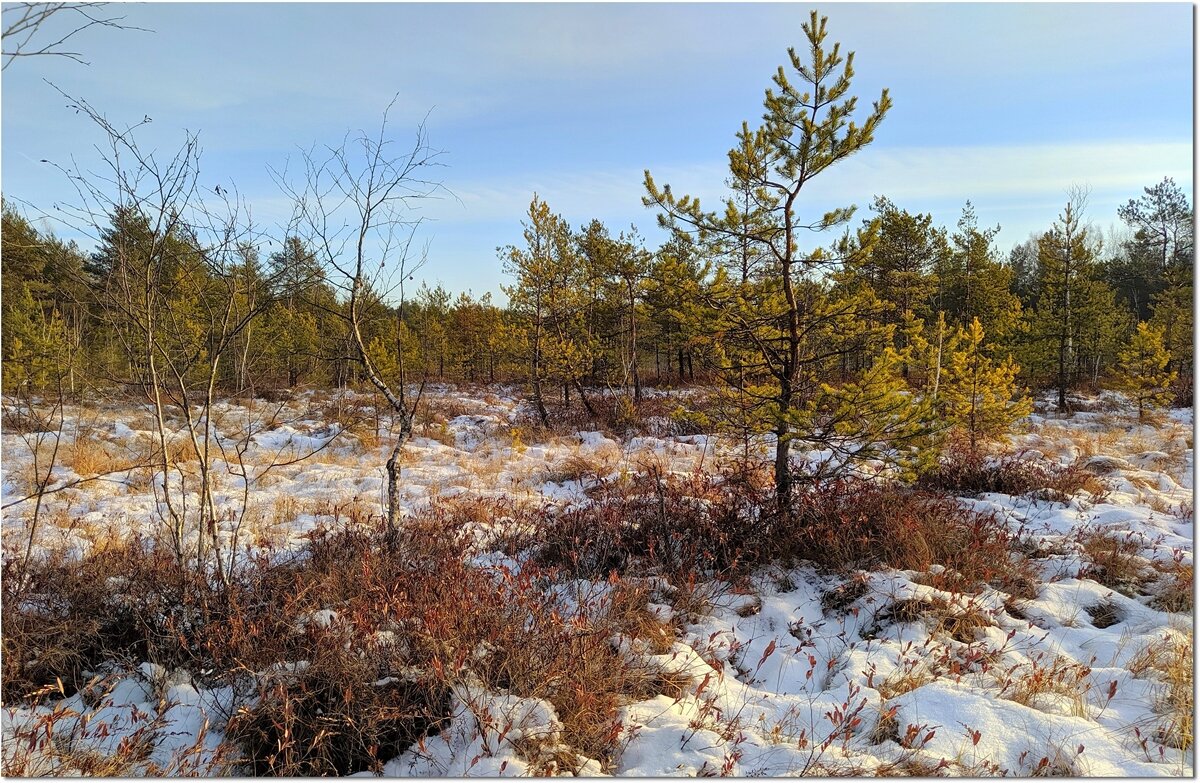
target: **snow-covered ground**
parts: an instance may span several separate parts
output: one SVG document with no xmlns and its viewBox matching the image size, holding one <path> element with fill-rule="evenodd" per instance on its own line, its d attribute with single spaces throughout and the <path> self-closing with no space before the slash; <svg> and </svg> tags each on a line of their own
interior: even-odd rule
<svg viewBox="0 0 1200 783">
<path fill-rule="evenodd" d="M 1011 445 L 1045 461 L 1082 464 L 1108 487 L 1100 498 L 1082 492 L 1065 502 L 992 494 L 961 501 L 993 513 L 1028 543 L 1041 576 L 1034 599 L 1018 600 L 992 589 L 971 597 L 937 591 L 916 572 L 891 571 L 835 576 L 807 568 L 765 570 L 737 591 L 715 585 L 704 613 L 686 619 L 669 652 L 656 655 L 641 641 L 614 639 L 625 656 L 679 677 L 683 692 L 623 706 L 617 758 L 608 771 L 594 760 L 577 767 L 586 775 L 609 771 L 623 775 L 949 774 L 1192 775 L 1194 758 L 1172 698 L 1170 650 L 1182 649 L 1191 667 L 1192 612 L 1163 612 L 1153 576 L 1193 565 L 1193 410 L 1175 409 L 1159 425 L 1142 425 L 1117 406 L 1063 417 L 1041 410 L 1020 424 Z M 221 536 L 241 551 L 300 546 L 314 529 L 358 522 L 380 513 L 389 438 L 375 439 L 369 413 L 347 433 L 328 416 L 332 405 L 343 423 L 371 398 L 303 395 L 291 403 L 220 404 L 214 415 L 228 459 L 215 461 Z M 588 475 L 615 476 L 656 468 L 677 475 L 712 472 L 728 447 L 704 436 L 645 436 L 619 441 L 593 431 L 535 441 L 521 426 L 523 408 L 515 389 L 468 394 L 440 388 L 431 399 L 442 415 L 422 423 L 403 456 L 402 500 L 414 512 L 434 498 L 467 495 L 566 505 L 584 500 Z M 199 673 L 165 671 L 148 663 L 110 679 L 111 691 L 3 709 L 5 746 L 23 727 L 57 714 L 54 730 L 103 756 L 131 736 L 153 748 L 149 758 L 162 769 L 191 772 L 221 765 L 222 726 L 239 699 L 230 687 L 205 687 Z M 551 704 L 516 693 L 491 692 L 468 676 L 452 695 L 453 719 L 447 729 L 385 764 L 384 775 L 514 775 L 533 770 L 527 736 L 553 745 L 562 726 Z M 139 467 L 47 495 L 35 549 L 85 552 L 114 536 L 161 533 L 159 476 Z M 127 407 L 68 411 L 66 442 L 80 426 L 113 466 L 153 437 L 148 411 Z M 3 435 L 4 550 L 23 553 L 34 504 L 17 502 L 32 491 L 31 436 Z M 1088 577 L 1088 549 L 1099 533 L 1120 541 L 1150 576 L 1123 594 Z M 50 489 L 88 477 L 74 471 L 65 443 Z M 246 475 L 252 490 L 243 505 Z M 504 716 L 505 730 L 488 717 Z"/>
</svg>

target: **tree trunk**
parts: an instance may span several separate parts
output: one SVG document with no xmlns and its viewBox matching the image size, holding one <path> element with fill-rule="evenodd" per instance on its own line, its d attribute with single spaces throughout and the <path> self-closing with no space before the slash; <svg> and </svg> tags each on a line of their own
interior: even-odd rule
<svg viewBox="0 0 1200 783">
<path fill-rule="evenodd" d="M 386 468 L 388 479 L 387 526 L 388 547 L 394 549 L 398 543 L 399 524 L 398 519 L 399 497 L 399 470 L 398 462 L 405 438 L 402 427 L 402 434 L 398 438 L 389 458 L 386 463 Z"/>
<path fill-rule="evenodd" d="M 932 393 L 932 398 L 936 404 L 939 389 L 942 366 L 942 360 L 944 336 L 944 320 L 939 312 L 938 337 L 935 372 Z"/>
<path fill-rule="evenodd" d="M 584 387 L 579 379 L 575 379 L 574 383 L 582 403 L 585 409 L 589 415 L 595 417 L 596 415 L 596 411 L 586 394 Z"/>
<path fill-rule="evenodd" d="M 636 309 L 636 296 L 632 278 L 627 283 L 630 313 L 630 357 L 634 389 L 634 400 L 639 402 L 642 398 L 642 391 L 640 377 L 638 369 L 638 355 Z"/>
<path fill-rule="evenodd" d="M 542 427 L 549 427 L 549 420 L 543 397 L 540 367 L 542 332 L 543 327 L 541 313 L 541 306 L 539 299 L 535 319 L 535 330 L 534 343 L 531 353 L 531 378 L 534 402 Z"/>
<path fill-rule="evenodd" d="M 785 427 L 778 427 L 775 432 L 777 439 L 774 466 L 774 479 L 777 501 L 780 509 L 785 510 L 790 507 L 793 481 L 790 468 L 790 460 L 791 440 Z"/>
</svg>

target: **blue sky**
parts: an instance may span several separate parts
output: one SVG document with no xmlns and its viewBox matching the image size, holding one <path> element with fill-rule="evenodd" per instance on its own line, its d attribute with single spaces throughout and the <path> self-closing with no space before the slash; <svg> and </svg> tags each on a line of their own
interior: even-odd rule
<svg viewBox="0 0 1200 783">
<path fill-rule="evenodd" d="M 280 167 L 301 147 L 338 141 L 348 129 L 374 128 L 392 96 L 399 96 L 392 120 L 402 141 L 425 115 L 431 144 L 446 151 L 438 176 L 456 197 L 428 205 L 421 237 L 430 244 L 426 279 L 443 281 L 451 290 L 497 291 L 504 280 L 494 248 L 520 240 L 520 221 L 535 190 L 575 226 L 599 217 L 616 231 L 635 223 L 652 244 L 660 240 L 653 213 L 640 205 L 642 170 L 715 206 L 725 175 L 725 155 L 741 122 L 760 118 L 762 94 L 789 46 L 801 44 L 810 6 L 799 4 L 163 4 L 127 5 L 127 22 L 154 32 L 91 30 L 76 39 L 90 66 L 47 57 L 18 60 L 2 74 L 2 183 L 4 194 L 44 209 L 73 195 L 70 184 L 40 160 L 93 162 L 99 136 L 45 81 L 100 108 L 114 121 L 154 118 L 142 140 L 165 150 L 178 146 L 185 128 L 201 134 L 203 184 L 236 183 L 263 223 L 285 220 L 288 207 L 266 170 Z M 1101 229 L 1116 221 L 1116 206 L 1168 175 L 1192 192 L 1192 6 L 1188 4 L 831 4 L 822 5 L 832 39 L 857 52 L 854 90 L 865 106 L 887 85 L 895 104 L 870 148 L 810 184 L 803 207 L 816 213 L 852 202 L 865 212 L 876 193 L 952 227 L 968 197 L 984 223 L 1003 226 L 997 242 L 1002 250 L 1051 225 L 1073 183 L 1092 187 L 1089 216 Z"/>
</svg>

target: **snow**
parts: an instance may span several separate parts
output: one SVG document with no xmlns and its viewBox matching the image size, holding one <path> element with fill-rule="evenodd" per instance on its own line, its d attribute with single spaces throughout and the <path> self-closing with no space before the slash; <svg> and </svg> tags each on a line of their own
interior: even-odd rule
<svg viewBox="0 0 1200 783">
<path fill-rule="evenodd" d="M 714 774 L 771 775 L 929 770 L 945 764 L 951 774 L 1030 774 L 1047 769 L 1074 775 L 1161 776 L 1192 774 L 1194 753 L 1160 744 L 1153 730 L 1166 685 L 1133 664 L 1143 650 L 1192 633 L 1192 617 L 1155 610 L 1148 595 L 1125 596 L 1082 575 L 1081 537 L 1100 530 L 1130 540 L 1147 563 L 1193 563 L 1191 409 L 1170 411 L 1161 427 L 1141 424 L 1124 412 L 1034 413 L 1010 439 L 1032 459 L 1081 464 L 1108 486 L 1100 499 L 1084 493 L 1062 502 L 994 494 L 961 501 L 996 517 L 1042 551 L 1037 596 L 1018 602 L 994 589 L 966 598 L 920 584 L 920 574 L 893 570 L 862 574 L 852 600 L 825 606 L 822 598 L 849 581 L 802 566 L 757 574 L 749 590 L 713 583 L 709 604 L 695 615 L 678 616 L 665 600 L 667 584 L 653 586 L 650 612 L 683 628 L 665 653 L 623 636 L 610 641 L 628 661 L 674 677 L 681 691 L 622 706 L 618 749 L 609 772 L 642 777 Z M 619 475 L 637 472 L 651 457 L 669 473 L 684 476 L 714 470 L 723 454 L 741 447 L 709 436 L 615 438 L 594 430 L 525 444 L 514 426 L 524 406 L 510 390 L 481 398 L 441 388 L 433 392 L 469 411 L 446 420 L 443 433 L 419 433 L 404 449 L 401 496 L 407 514 L 443 498 L 465 495 L 565 506 L 585 500 L 590 480 L 552 481 L 553 468 L 570 458 L 591 459 Z M 223 541 L 254 553 L 260 540 L 275 550 L 297 548 L 314 529 L 349 525 L 380 513 L 388 439 L 386 421 L 379 446 L 364 450 L 359 439 L 313 414 L 303 396 L 274 414 L 280 425 L 253 433 L 243 459 L 254 482 L 252 506 L 242 510 L 239 466 L 216 460 L 218 508 Z M 192 770 L 216 766 L 224 722 L 240 702 L 230 687 L 205 687 L 201 678 L 146 663 L 131 671 L 112 670 L 103 696 L 86 704 L 81 695 L 3 709 L 4 745 L 57 710 L 56 734 L 75 735 L 79 748 L 110 756 L 127 737 L 145 740 L 151 749 L 141 767 L 171 768 L 186 757 Z M 553 772 L 597 775 L 603 767 L 565 744 L 562 723 L 549 702 L 488 688 L 468 674 L 452 694 L 451 721 L 439 734 L 424 739 L 384 765 L 384 776 L 512 776 Z M 46 525 L 34 549 L 88 552 L 109 532 L 153 534 L 159 526 L 161 476 L 115 475 L 112 481 L 86 484 L 49 495 L 43 514 L 71 523 Z M 888 610 L 901 600 L 941 602 L 950 612 L 977 611 L 988 620 L 971 641 L 956 640 L 928 620 L 896 622 Z M 3 503 L 23 498 L 31 461 L 28 445 L 18 434 L 3 434 Z M 611 586 L 578 580 L 558 583 L 548 591 L 563 616 L 603 603 Z M 135 410 L 112 410 L 113 424 L 96 435 L 115 445 L 148 436 Z M 212 415 L 229 444 L 247 413 L 242 405 L 220 404 Z M 27 502 L 4 512 L 5 543 L 24 537 L 32 510 Z M 1016 686 L 1045 671 L 1060 672 L 1063 686 L 1020 698 Z M 521 558 L 480 551 L 473 565 L 517 573 Z M 323 608 L 301 622 L 323 628 L 339 623 L 337 611 Z M 796 458 L 816 466 L 836 458 L 833 452 L 813 450 Z M 47 753 L 32 768 L 61 772 Z M 373 643 L 394 646 L 395 634 L 379 630 Z M 252 415 L 281 407 L 257 402 Z M 298 670 L 304 662 L 280 662 L 280 670 Z M 271 466 L 316 451 L 314 459 Z M 55 483 L 74 476 L 64 468 L 55 472 Z"/>
</svg>

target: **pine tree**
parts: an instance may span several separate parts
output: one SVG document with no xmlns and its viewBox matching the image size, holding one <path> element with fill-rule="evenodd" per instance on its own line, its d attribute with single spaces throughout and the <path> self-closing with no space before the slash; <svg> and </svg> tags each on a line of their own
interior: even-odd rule
<svg viewBox="0 0 1200 783">
<path fill-rule="evenodd" d="M 1143 196 L 1120 207 L 1118 213 L 1122 220 L 1137 232 L 1127 250 L 1140 283 L 1149 290 L 1140 293 L 1140 302 L 1150 301 L 1152 308 L 1152 322 L 1162 328 L 1165 348 L 1171 356 L 1169 367 L 1190 373 L 1192 362 L 1192 337 L 1193 323 L 1192 294 L 1194 282 L 1194 230 L 1193 211 L 1183 190 L 1169 177 L 1158 184 L 1145 189 Z M 1144 311 L 1139 311 L 1139 318 L 1144 320 Z"/>
<path fill-rule="evenodd" d="M 651 263 L 644 297 L 656 335 L 655 345 L 656 369 L 659 375 L 670 374 L 673 367 L 678 381 L 695 380 L 695 353 L 703 344 L 716 337 L 701 301 L 706 279 L 709 275 L 709 266 L 701 260 L 698 249 L 687 233 L 675 233 L 661 246 Z"/>
<path fill-rule="evenodd" d="M 900 324 L 906 312 L 923 319 L 928 313 L 928 306 L 937 282 L 933 272 L 935 260 L 949 253 L 944 231 L 934 227 L 930 214 L 912 214 L 899 208 L 886 197 L 878 197 L 872 206 L 878 222 L 878 236 L 870 252 L 863 255 L 863 262 L 852 269 L 852 273 L 863 277 L 886 306 L 884 317 L 885 323 Z"/>
<path fill-rule="evenodd" d="M 790 457 L 793 440 L 806 430 L 813 435 L 812 417 L 820 387 L 811 371 L 831 358 L 815 339 L 818 324 L 852 312 L 853 307 L 820 304 L 821 286 L 814 278 L 837 262 L 823 253 L 799 250 L 800 230 L 825 230 L 849 221 L 853 208 L 837 208 L 819 217 L 804 219 L 798 212 L 800 194 L 811 180 L 868 145 L 892 104 L 886 89 L 860 125 L 853 120 L 858 100 L 849 93 L 853 76 L 853 54 L 843 57 L 838 43 L 826 50 L 826 19 L 815 12 L 803 27 L 812 59 L 805 63 L 795 49 L 788 49 L 791 65 L 801 85 L 794 85 L 780 66 L 764 101 L 763 125 L 753 130 L 745 122 L 729 155 L 731 195 L 720 213 L 704 212 L 695 198 L 674 195 L 669 186 L 659 188 L 647 170 L 645 205 L 661 208 L 660 223 L 671 229 L 686 225 L 723 251 L 724 294 L 717 309 L 732 334 L 754 352 L 761 379 L 756 390 L 745 389 L 763 400 L 757 415 L 775 436 L 775 489 L 780 506 L 789 506 L 793 481 Z M 740 247 L 753 248 L 753 258 L 762 259 L 761 282 L 740 274 Z"/>
<path fill-rule="evenodd" d="M 985 353 L 983 347 L 985 334 L 979 318 L 974 318 L 968 327 L 958 329 L 942 350 L 943 366 L 936 400 L 942 419 L 949 425 L 967 433 L 972 451 L 978 449 L 980 442 L 1000 438 L 1015 421 L 1029 414 L 1031 407 L 1029 401 L 1014 383 L 1019 368 L 1010 357 L 1001 362 L 993 362 Z"/>
<path fill-rule="evenodd" d="M 973 205 L 968 200 L 958 223 L 958 231 L 951 236 L 952 252 L 937 257 L 935 264 L 937 283 L 935 309 L 944 311 L 949 324 L 968 328 L 975 317 L 988 325 L 990 344 L 1003 340 L 1016 328 L 1020 320 L 1020 301 L 1012 291 L 1012 270 L 995 258 L 992 242 L 1000 227 L 980 228 Z"/>
<path fill-rule="evenodd" d="M 1164 345 L 1163 330 L 1144 321 L 1139 323 L 1130 344 L 1119 356 L 1120 373 L 1117 380 L 1120 388 L 1128 394 L 1137 405 L 1139 419 L 1144 419 L 1148 410 L 1167 406 L 1172 398 L 1171 387 L 1178 375 L 1176 371 L 1168 370 L 1170 356 Z"/>
<path fill-rule="evenodd" d="M 1035 304 L 1037 288 L 1038 245 L 1039 236 L 1034 234 L 1024 242 L 1015 245 L 1010 252 L 1008 260 L 1008 266 L 1012 271 L 1012 291 L 1018 298 L 1023 309 L 1032 309 Z"/>
<path fill-rule="evenodd" d="M 570 387 L 578 388 L 584 406 L 591 409 L 580 380 L 592 365 L 592 345 L 588 339 L 585 318 L 586 291 L 581 276 L 582 267 L 576 254 L 572 235 L 568 225 L 562 217 L 551 212 L 547 204 L 534 194 L 524 228 L 525 248 L 510 246 L 499 249 L 506 273 L 516 278 L 513 285 L 503 287 L 510 300 L 510 308 L 522 319 L 524 352 L 535 408 L 544 427 L 549 421 L 543 388 L 548 381 L 562 383 L 565 404 L 569 402 Z"/>
<path fill-rule="evenodd" d="M 641 240 L 635 229 L 613 236 L 600 220 L 592 220 L 576 236 L 576 243 L 583 270 L 585 300 L 583 304 L 586 339 L 597 362 L 590 372 L 594 377 L 603 366 L 616 370 L 607 380 L 614 380 L 624 386 L 632 386 L 634 400 L 641 400 L 639 324 L 651 256 L 641 247 Z"/>
<path fill-rule="evenodd" d="M 345 302 L 340 302 L 315 254 L 298 238 L 288 238 L 279 254 L 273 254 L 269 262 L 272 278 L 278 282 L 276 307 L 267 315 L 270 320 L 282 309 L 280 319 L 287 347 L 280 347 L 281 365 L 286 368 L 288 387 L 313 381 L 344 386 L 353 363 L 347 358 L 353 353 L 345 316 Z"/>
<path fill-rule="evenodd" d="M 71 390 L 81 358 L 84 328 L 87 317 L 87 292 L 81 274 L 83 259 L 77 249 L 35 229 L 27 220 L 5 204 L 0 239 L 2 265 L 0 304 L 3 326 L 3 387 L 10 393 L 23 385 L 40 392 L 64 379 Z"/>
<path fill-rule="evenodd" d="M 1079 330 L 1078 315 L 1086 302 L 1085 295 L 1093 293 L 1094 287 L 1086 285 L 1093 279 L 1096 254 L 1086 225 L 1081 222 L 1087 194 L 1075 189 L 1054 226 L 1038 240 L 1038 282 L 1040 293 L 1037 302 L 1036 324 L 1038 336 L 1051 345 L 1055 355 L 1057 402 L 1059 412 L 1065 412 L 1067 407 L 1066 396 L 1075 364 L 1074 354 Z"/>
<path fill-rule="evenodd" d="M 423 282 L 416 295 L 414 302 L 406 304 L 404 318 L 410 329 L 418 336 L 420 360 L 415 366 L 423 367 L 426 375 L 436 375 L 439 381 L 445 378 L 448 357 L 452 351 L 450 336 L 447 330 L 450 315 L 451 295 L 440 283 L 432 288 Z"/>
</svg>

